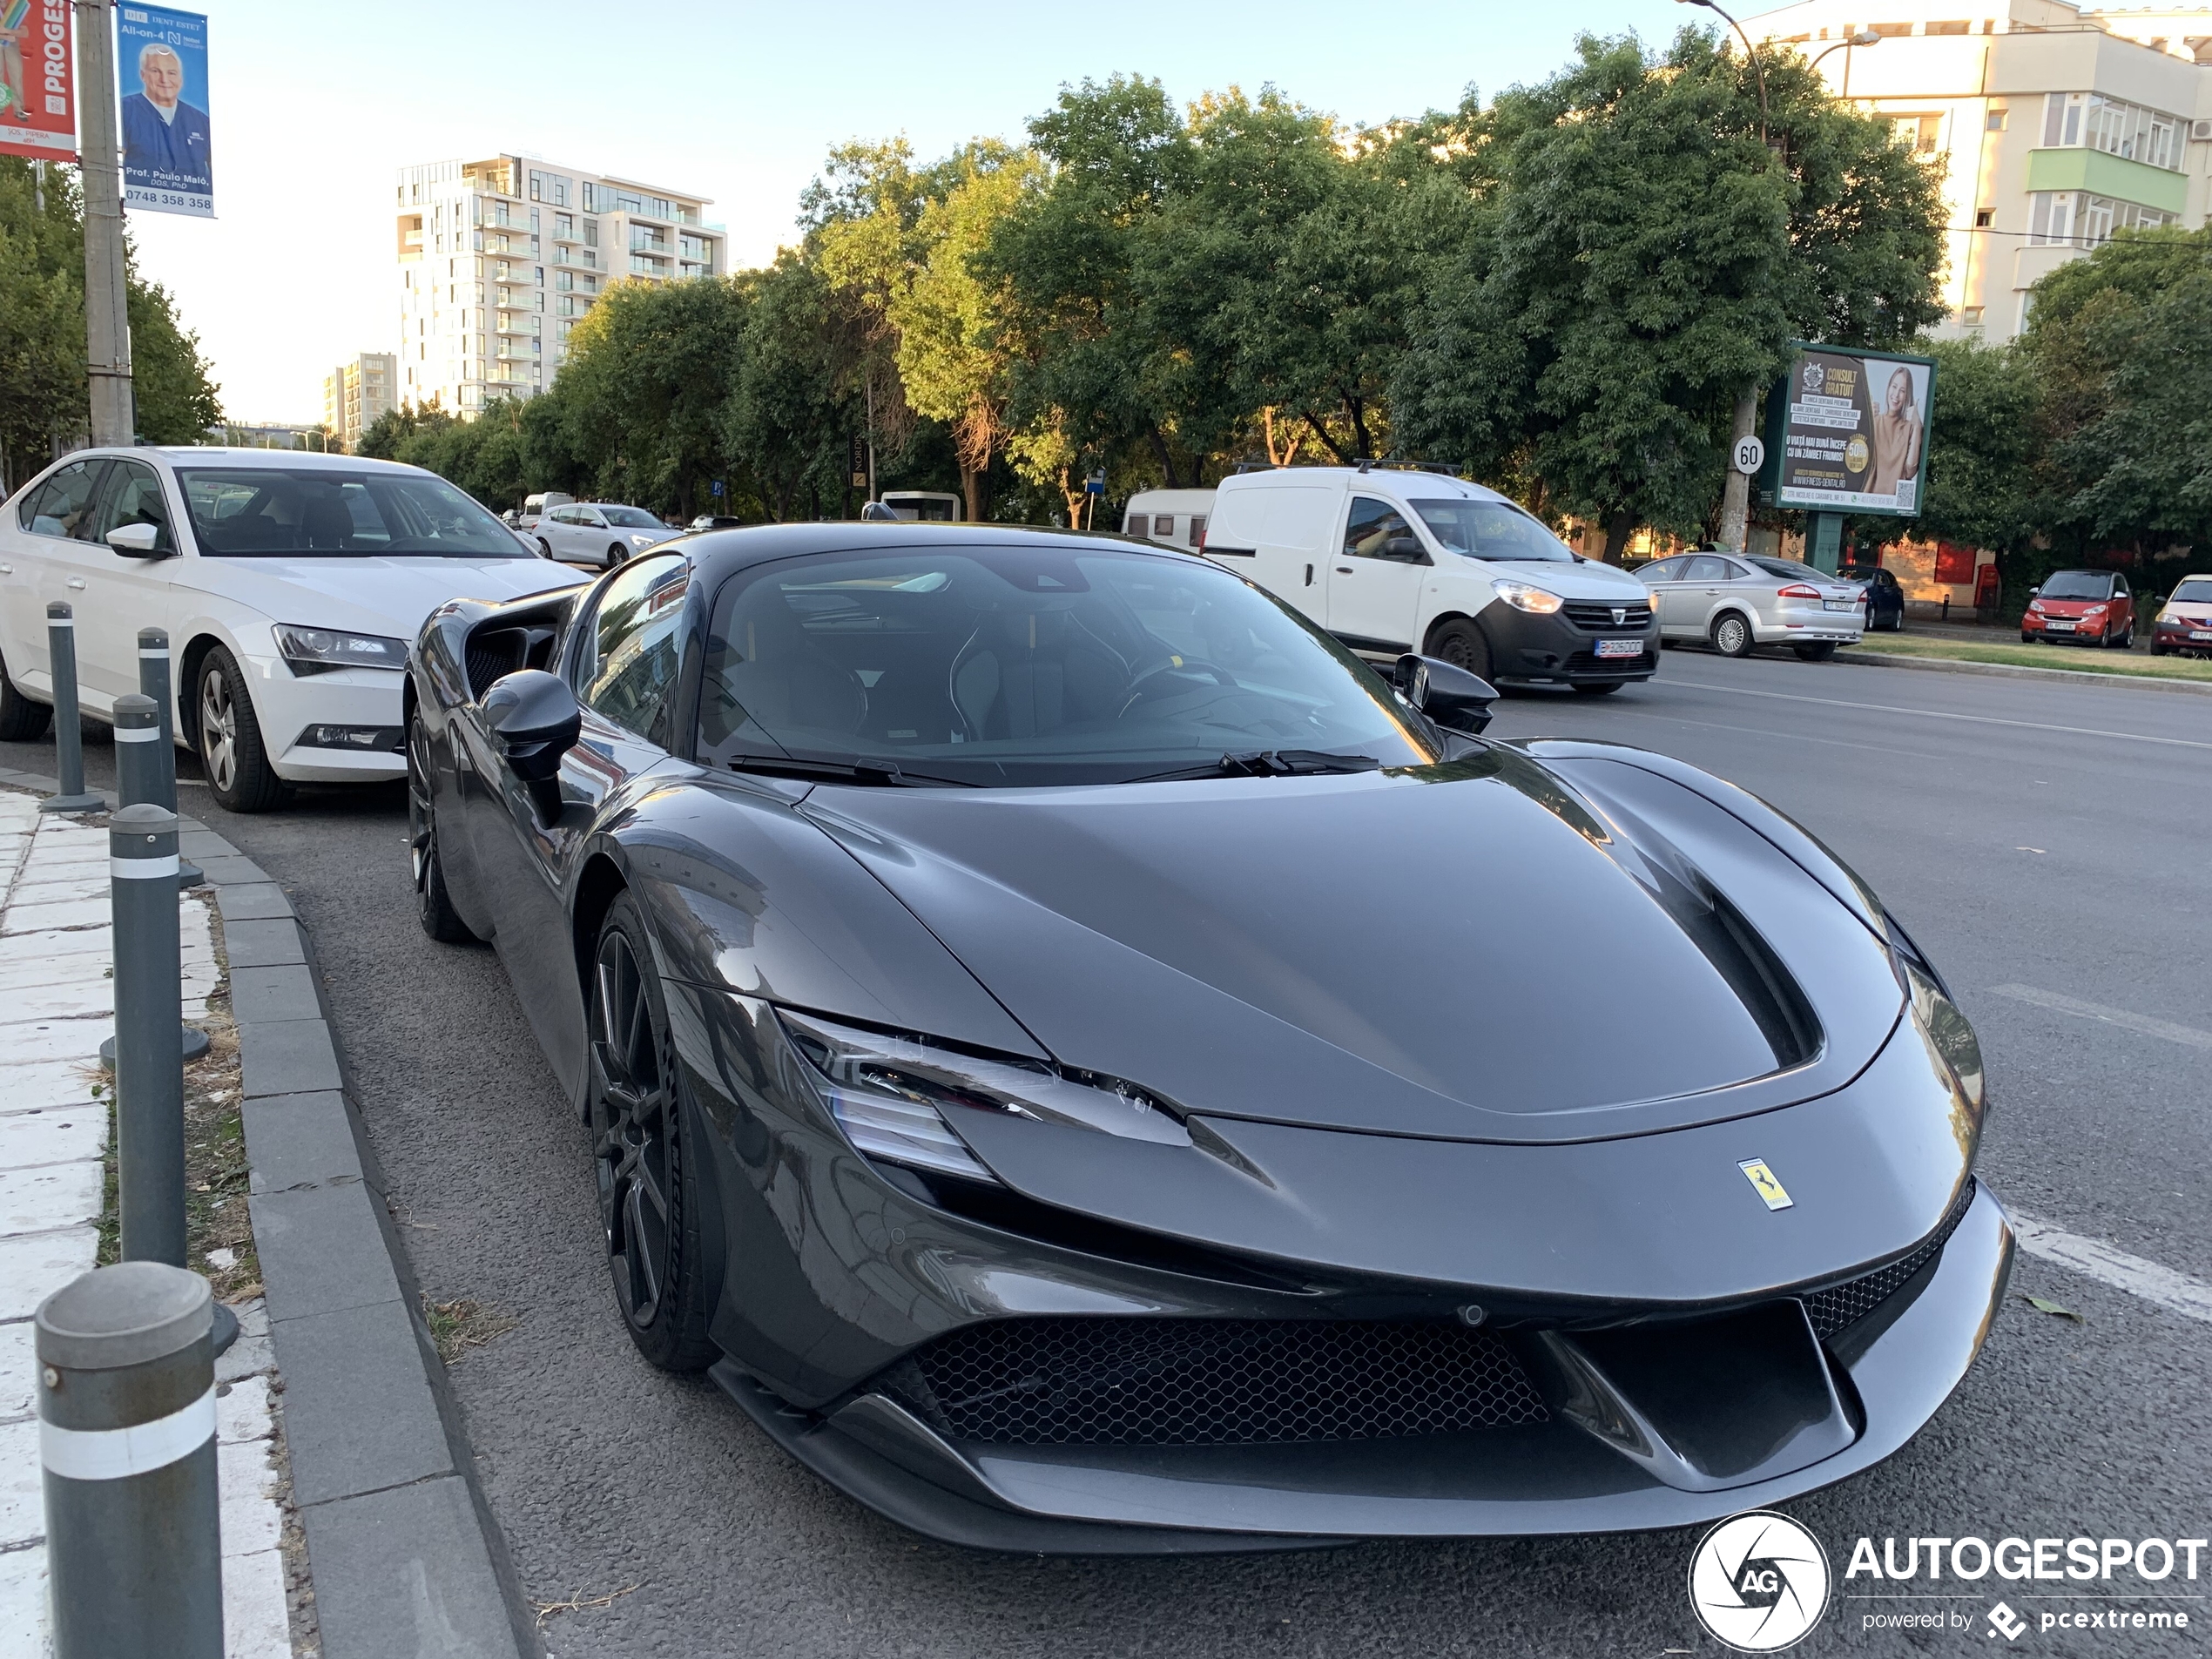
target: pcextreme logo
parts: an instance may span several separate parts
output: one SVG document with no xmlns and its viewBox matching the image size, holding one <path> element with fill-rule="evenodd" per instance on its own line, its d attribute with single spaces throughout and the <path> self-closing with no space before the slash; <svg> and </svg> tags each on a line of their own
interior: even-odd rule
<svg viewBox="0 0 2212 1659">
<path fill-rule="evenodd" d="M 1719 1523 L 1706 1534 L 1693 1554 L 1689 1574 L 1689 1592 L 1693 1611 L 1707 1632 L 1727 1647 L 1746 1653 L 1773 1653 L 1793 1646 L 1811 1630 L 1825 1612 L 1831 1595 L 1831 1569 L 1823 1547 L 1807 1529 L 1787 1516 L 1770 1512 L 1750 1512 Z"/>
</svg>

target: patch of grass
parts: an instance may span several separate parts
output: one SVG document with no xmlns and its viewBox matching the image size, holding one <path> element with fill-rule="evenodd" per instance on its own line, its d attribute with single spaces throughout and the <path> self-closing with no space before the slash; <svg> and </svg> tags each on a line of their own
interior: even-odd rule
<svg viewBox="0 0 2212 1659">
<path fill-rule="evenodd" d="M 483 1345 L 519 1325 L 516 1316 L 466 1298 L 442 1303 L 432 1301 L 427 1291 L 421 1297 L 424 1318 L 442 1362 L 450 1368 L 469 1351 Z"/>
<path fill-rule="evenodd" d="M 1994 664 L 2103 674 L 2113 677 L 2173 679 L 2212 683 L 2212 662 L 2174 657 L 2153 658 L 2139 652 L 2120 652 L 2076 647 L 1984 644 L 1975 641 L 1869 634 L 1850 650 L 1884 655 Z"/>
</svg>

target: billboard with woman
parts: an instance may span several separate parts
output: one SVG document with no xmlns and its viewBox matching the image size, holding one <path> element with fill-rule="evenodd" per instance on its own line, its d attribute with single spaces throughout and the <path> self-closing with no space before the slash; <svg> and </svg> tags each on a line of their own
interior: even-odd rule
<svg viewBox="0 0 2212 1659">
<path fill-rule="evenodd" d="M 1916 516 L 1923 497 L 1935 364 L 1926 358 L 1847 351 L 1823 346 L 1798 347 L 1786 375 L 1769 395 L 1767 491 L 1772 505 L 1828 512 Z"/>
</svg>

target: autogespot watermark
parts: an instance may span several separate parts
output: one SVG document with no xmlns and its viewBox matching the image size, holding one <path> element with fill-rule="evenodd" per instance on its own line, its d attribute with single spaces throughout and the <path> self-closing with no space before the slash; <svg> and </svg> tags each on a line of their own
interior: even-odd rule
<svg viewBox="0 0 2212 1659">
<path fill-rule="evenodd" d="M 2192 1631 L 2204 1622 L 2204 1595 L 2195 1587 L 2201 1567 L 2212 1573 L 2212 1542 L 2204 1538 L 2051 1538 L 1910 1537 L 1857 1538 L 1840 1581 L 1833 1581 L 1824 1547 L 1803 1524 L 1777 1513 L 1751 1512 L 1719 1523 L 1705 1534 L 1691 1555 L 1689 1597 L 1698 1621 L 1714 1639 L 1742 1653 L 1773 1653 L 1797 1644 L 1818 1624 L 1833 1598 L 1864 1631 L 1974 1633 L 2003 1647 L 2033 1634 L 2066 1632 L 2070 1647 L 2079 1647 L 2077 1632 L 2121 1639 L 2137 1633 Z M 1993 1580 L 2006 1581 L 2005 1599 L 1987 1600 Z"/>
<path fill-rule="evenodd" d="M 1980 1623 L 1983 1635 L 2009 1644 L 2032 1632 L 2103 1633 L 2109 1636 L 2190 1630 L 2202 1622 L 2203 1595 L 2195 1588 L 2212 1541 L 2203 1538 L 2071 1538 L 1884 1537 L 1860 1536 L 1853 1544 L 1839 1594 L 1865 1629 L 1967 1630 Z M 1971 1611 L 1940 1603 L 1982 1602 L 1992 1579 L 2013 1585 L 1977 1620 Z"/>
</svg>

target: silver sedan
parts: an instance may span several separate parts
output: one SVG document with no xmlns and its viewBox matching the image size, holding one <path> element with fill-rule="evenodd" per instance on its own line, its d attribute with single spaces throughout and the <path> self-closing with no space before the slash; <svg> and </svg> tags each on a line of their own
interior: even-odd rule
<svg viewBox="0 0 2212 1659">
<path fill-rule="evenodd" d="M 1831 657 L 1838 645 L 1858 644 L 1865 630 L 1864 595 L 1858 587 L 1802 563 L 1779 558 L 1704 552 L 1681 555 L 1653 563 L 1635 572 L 1651 590 L 1662 642 L 1702 641 L 1725 656 L 1742 657 L 1758 645 L 1787 645 L 1808 661 Z"/>
</svg>

